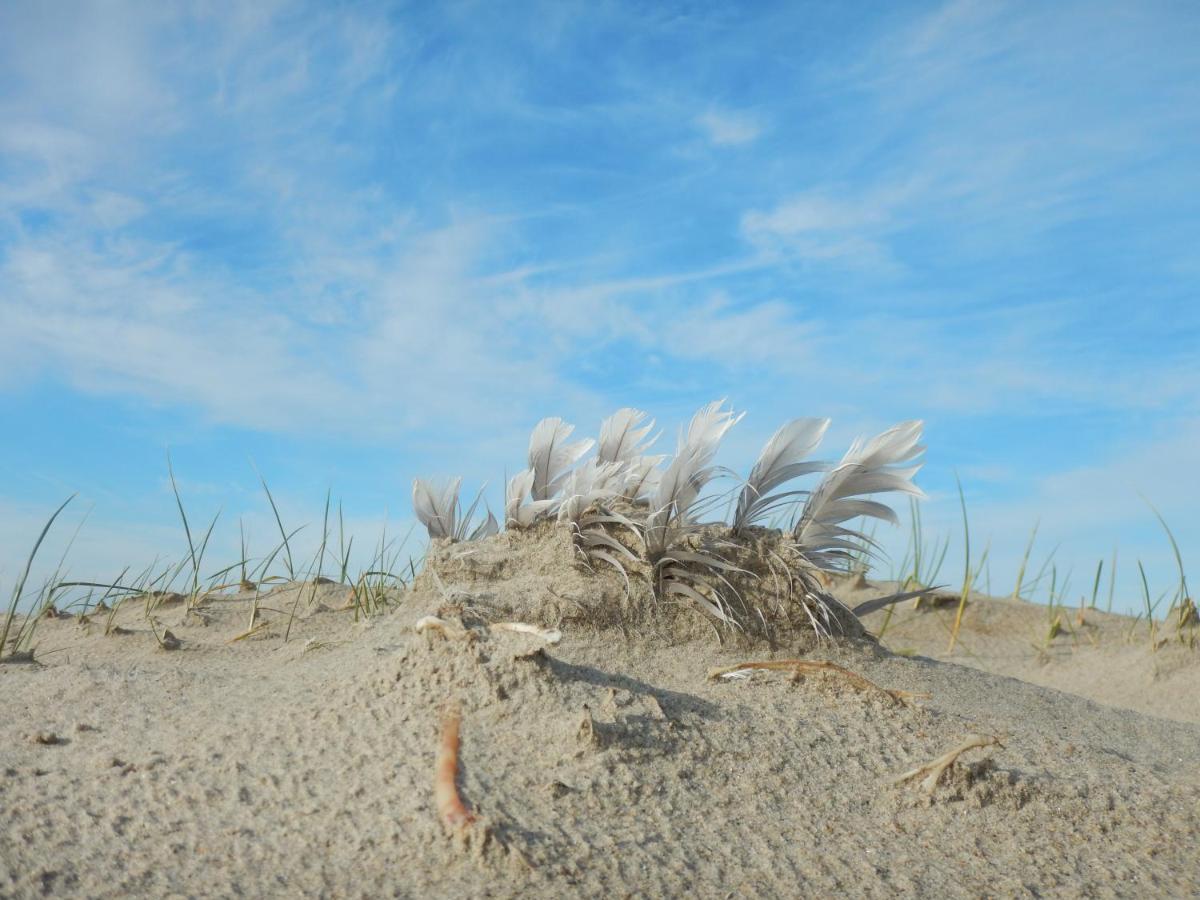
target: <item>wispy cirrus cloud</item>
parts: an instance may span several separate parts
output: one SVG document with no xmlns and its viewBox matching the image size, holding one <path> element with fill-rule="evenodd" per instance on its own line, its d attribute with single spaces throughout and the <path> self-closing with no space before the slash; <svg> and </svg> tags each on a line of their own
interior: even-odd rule
<svg viewBox="0 0 1200 900">
<path fill-rule="evenodd" d="M 935 495 L 952 483 L 951 470 L 1042 472 L 1011 519 L 1038 505 L 1083 503 L 1048 486 L 1073 472 L 1138 474 L 1119 460 L 1175 454 L 1164 434 L 1191 434 L 1200 387 L 1194 257 L 1200 96 L 1196 17 L 1169 5 L 953 3 L 896 7 L 869 21 L 849 10 L 766 6 L 749 13 L 608 6 L 435 7 L 163 4 L 10 6 L 0 11 L 0 402 L 29 413 L 29 397 L 62 396 L 58 419 L 83 420 L 94 410 L 158 443 L 136 459 L 158 467 L 163 443 L 227 441 L 194 466 L 230 466 L 228 453 L 275 456 L 299 494 L 302 468 L 368 482 L 367 465 L 340 465 L 395 447 L 388 478 L 438 470 L 498 479 L 539 416 L 560 413 L 587 425 L 620 404 L 645 405 L 672 427 L 698 404 L 724 394 L 753 412 L 730 448 L 749 455 L 783 418 L 834 413 L 840 438 L 908 416 L 925 416 L 938 443 L 926 476 Z M 60 448 L 34 458 L 11 446 L 8 457 L 66 484 L 119 477 Z M 49 416 L 28 426 L 48 444 L 56 426 Z"/>
<path fill-rule="evenodd" d="M 712 144 L 719 147 L 748 145 L 757 140 L 763 132 L 763 127 L 757 118 L 750 113 L 712 110 L 708 110 L 697 119 L 697 124 Z"/>
</svg>

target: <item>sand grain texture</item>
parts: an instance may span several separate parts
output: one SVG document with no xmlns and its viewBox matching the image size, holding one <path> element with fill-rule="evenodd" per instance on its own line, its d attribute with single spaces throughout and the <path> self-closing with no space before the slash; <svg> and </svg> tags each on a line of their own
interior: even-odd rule
<svg viewBox="0 0 1200 900">
<path fill-rule="evenodd" d="M 865 644 L 808 653 L 844 665 L 886 688 L 930 694 L 911 707 L 823 676 L 793 680 L 778 671 L 710 682 L 708 670 L 772 654 L 721 647 L 711 638 L 678 642 L 561 622 L 563 641 L 550 647 L 532 635 L 489 630 L 474 618 L 469 583 L 435 590 L 407 592 L 394 612 L 358 624 L 343 609 L 345 588 L 324 585 L 283 642 L 283 616 L 268 612 L 269 626 L 244 641 L 228 642 L 247 627 L 247 598 L 206 601 L 203 621 L 176 608 L 161 615 L 182 646 L 165 653 L 132 606 L 119 614 L 131 634 L 104 636 L 102 625 L 65 618 L 39 623 L 40 665 L 0 666 L 0 810 L 0 896 L 186 896 L 746 896 L 1188 896 L 1200 888 L 1200 726 L 1108 706 L 996 674 L 922 658 L 903 658 Z M 442 713 L 451 700 L 462 708 L 459 791 L 479 821 L 448 837 L 439 819 L 433 785 Z M 944 753 L 972 734 L 1000 735 L 1004 746 L 965 754 L 931 795 L 895 777 Z M 471 633 L 465 640 L 414 632 L 413 623 L 429 614 L 455 616 Z M 269 605 L 288 610 L 288 588 Z"/>
</svg>

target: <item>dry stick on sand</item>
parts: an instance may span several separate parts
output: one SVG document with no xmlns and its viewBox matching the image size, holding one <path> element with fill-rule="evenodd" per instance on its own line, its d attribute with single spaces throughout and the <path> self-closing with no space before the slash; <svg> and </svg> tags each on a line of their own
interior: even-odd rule
<svg viewBox="0 0 1200 900">
<path fill-rule="evenodd" d="M 864 677 L 833 662 L 815 660 L 787 659 L 779 660 L 741 663 L 733 666 L 711 669 L 708 674 L 709 679 L 729 678 L 751 670 L 777 670 L 793 672 L 793 681 L 798 680 L 803 676 L 816 673 L 832 673 L 840 676 L 861 690 L 881 693 L 897 703 L 906 705 L 909 700 L 919 698 L 927 698 L 928 695 L 899 690 L 885 689 Z"/>
<path fill-rule="evenodd" d="M 435 768 L 434 789 L 437 810 L 444 826 L 449 833 L 454 834 L 476 821 L 474 814 L 468 809 L 459 795 L 456 783 L 458 769 L 459 737 L 461 714 L 459 707 L 455 703 L 443 715 L 440 741 Z"/>
<path fill-rule="evenodd" d="M 932 794 L 945 771 L 955 763 L 960 755 L 969 750 L 991 746 L 1003 746 L 999 738 L 995 736 L 974 734 L 969 736 L 963 743 L 926 764 L 913 769 L 895 778 L 894 783 L 899 784 L 925 775 L 920 785 L 927 794 Z"/>
</svg>

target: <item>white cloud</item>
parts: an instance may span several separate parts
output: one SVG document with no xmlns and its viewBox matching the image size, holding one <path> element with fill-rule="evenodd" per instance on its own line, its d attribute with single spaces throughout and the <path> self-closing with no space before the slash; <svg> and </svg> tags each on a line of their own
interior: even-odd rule
<svg viewBox="0 0 1200 900">
<path fill-rule="evenodd" d="M 757 118 L 747 113 L 741 112 L 709 110 L 696 120 L 697 124 L 711 143 L 718 147 L 747 145 L 754 142 L 761 136 L 763 129 Z"/>
<path fill-rule="evenodd" d="M 746 211 L 741 218 L 741 232 L 744 238 L 761 252 L 817 262 L 827 262 L 881 269 L 893 268 L 896 264 L 888 242 L 889 234 L 898 227 L 897 219 L 903 207 L 918 192 L 917 184 L 909 181 L 865 189 L 826 187 L 804 191 L 789 197 L 770 209 Z"/>
</svg>

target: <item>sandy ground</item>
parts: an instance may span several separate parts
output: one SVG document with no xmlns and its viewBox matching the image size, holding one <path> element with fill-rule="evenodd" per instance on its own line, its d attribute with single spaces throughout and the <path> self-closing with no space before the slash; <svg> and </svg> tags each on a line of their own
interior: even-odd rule
<svg viewBox="0 0 1200 900">
<path fill-rule="evenodd" d="M 444 607 L 455 586 L 404 593 L 394 612 L 355 622 L 343 586 L 324 585 L 302 596 L 289 641 L 282 634 L 298 588 L 285 585 L 263 600 L 269 625 L 245 640 L 249 596 L 205 600 L 198 615 L 174 601 L 158 612 L 181 646 L 162 650 L 137 604 L 127 603 L 115 619 L 127 633 L 105 635 L 102 617 L 43 620 L 36 631 L 40 663 L 0 665 L 0 896 L 234 896 L 424 897 L 597 896 L 1195 896 L 1200 889 L 1200 720 L 1196 690 L 1199 652 L 1124 640 L 1129 621 L 1096 617 L 1095 644 L 1082 627 L 1038 651 L 1033 609 L 997 601 L 971 604 L 956 665 L 929 657 L 944 647 L 946 611 L 897 613 L 883 641 L 899 654 L 868 644 L 817 649 L 807 658 L 835 660 L 885 687 L 928 694 L 908 706 L 820 674 L 795 683 L 786 672 L 761 672 L 744 679 L 710 681 L 709 668 L 773 656 L 765 650 L 723 648 L 711 637 L 678 642 L 563 622 L 561 644 L 486 629 L 463 612 L 474 639 L 447 639 L 412 628 L 420 617 Z M 442 710 L 451 699 L 462 706 L 461 793 L 481 821 L 453 837 L 442 830 L 433 796 L 433 776 Z M 999 736 L 1003 745 L 965 754 L 931 793 L 895 778 L 974 735 Z"/>
<path fill-rule="evenodd" d="M 1184 630 L 1182 642 L 1172 623 L 1157 623 L 1153 635 L 1147 621 L 1090 609 L 1067 609 L 1050 617 L 1046 606 L 1015 600 L 974 595 L 966 610 L 954 652 L 947 652 L 957 604 L 898 604 L 889 622 L 884 611 L 867 616 L 866 624 L 873 633 L 881 633 L 884 646 L 899 654 L 917 654 L 957 663 L 1086 697 L 1097 702 L 1200 725 L 1200 628 L 1195 633 L 1196 646 L 1188 645 L 1189 630 Z M 894 589 L 891 584 L 857 590 L 847 582 L 837 592 L 850 604 Z M 1051 619 L 1060 616 L 1060 630 L 1050 639 Z"/>
</svg>

